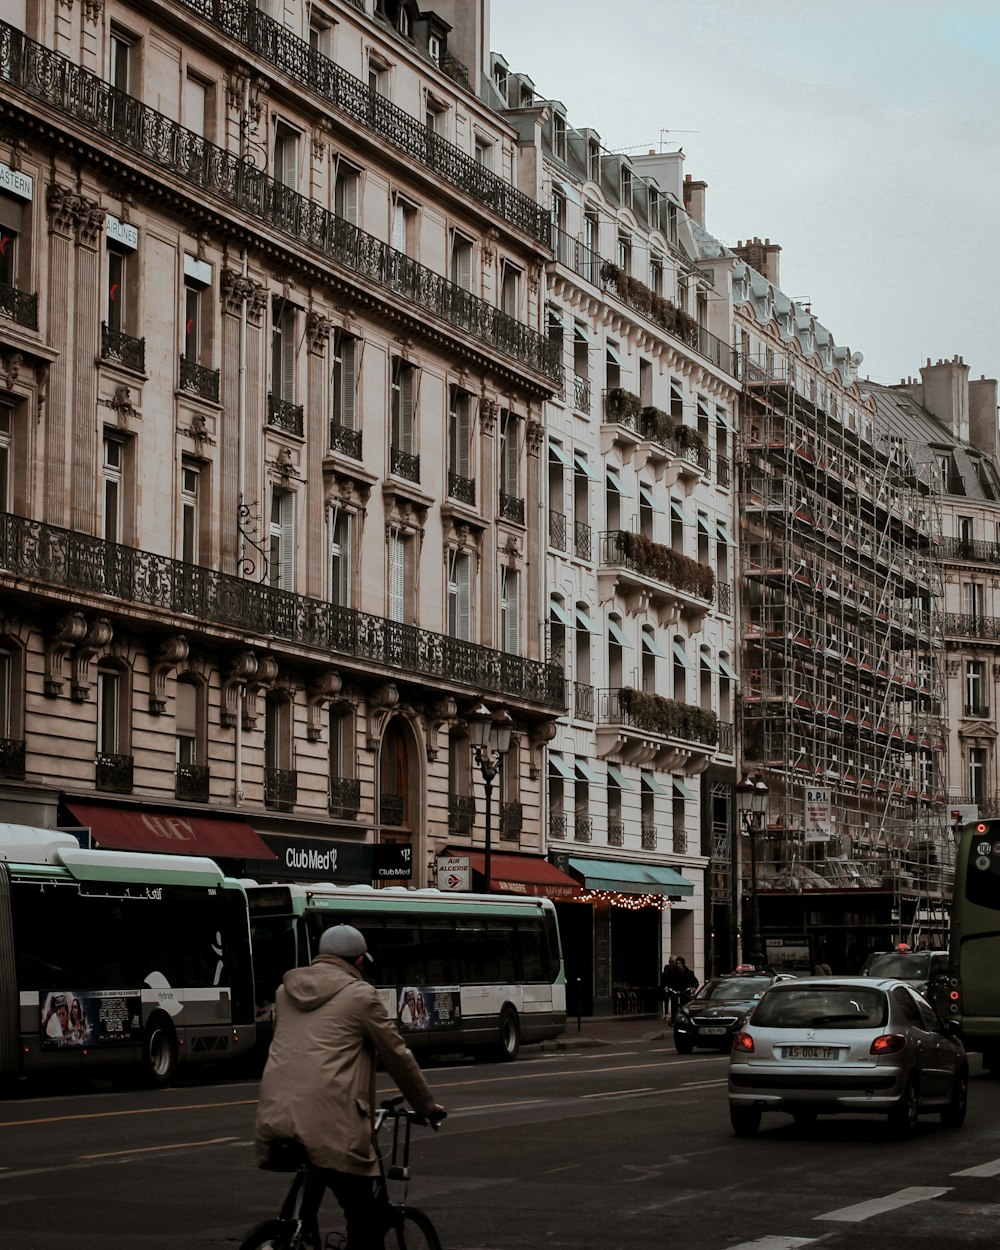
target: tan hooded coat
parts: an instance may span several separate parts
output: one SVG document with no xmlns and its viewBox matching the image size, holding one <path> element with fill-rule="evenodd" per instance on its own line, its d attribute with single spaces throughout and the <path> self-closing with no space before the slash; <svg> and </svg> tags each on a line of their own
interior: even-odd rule
<svg viewBox="0 0 1000 1250">
<path fill-rule="evenodd" d="M 270 1140 L 298 1139 L 316 1166 L 362 1175 L 376 1175 L 377 1164 L 372 1141 L 372 1119 L 375 1108 L 375 1064 L 376 1054 L 415 1110 L 426 1117 L 432 1110 L 435 1100 L 416 1062 L 374 989 L 351 964 L 335 956 L 318 956 L 309 967 L 286 972 L 276 997 L 275 1030 L 261 1084 L 256 1122 L 257 1155 L 260 1162 L 267 1160 Z"/>
</svg>

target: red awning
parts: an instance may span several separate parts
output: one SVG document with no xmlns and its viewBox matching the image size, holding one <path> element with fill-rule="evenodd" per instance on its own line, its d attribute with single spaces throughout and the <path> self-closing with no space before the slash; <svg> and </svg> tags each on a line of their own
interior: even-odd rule
<svg viewBox="0 0 1000 1250">
<path fill-rule="evenodd" d="M 574 897 L 584 892 L 581 883 L 566 874 L 542 857 L 499 853 L 491 853 L 491 889 L 497 892 L 548 897 L 555 899 Z M 457 855 L 468 855 L 472 869 L 483 876 L 485 869 L 485 855 L 480 852 L 467 852 L 463 849 L 451 852 Z"/>
<path fill-rule="evenodd" d="M 224 817 L 210 817 L 170 811 L 151 811 L 107 807 L 79 802 L 67 804 L 73 816 L 82 826 L 91 828 L 92 845 L 96 848 L 136 850 L 161 853 L 205 856 L 211 858 L 273 860 L 277 857 L 245 820 Z"/>
</svg>

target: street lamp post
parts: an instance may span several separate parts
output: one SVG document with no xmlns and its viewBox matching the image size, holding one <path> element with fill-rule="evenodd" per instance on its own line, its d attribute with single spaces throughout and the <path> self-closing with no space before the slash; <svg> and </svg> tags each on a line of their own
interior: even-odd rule
<svg viewBox="0 0 1000 1250">
<path fill-rule="evenodd" d="M 508 712 L 504 708 L 493 712 L 481 702 L 467 714 L 470 743 L 475 761 L 479 768 L 483 779 L 485 792 L 485 838 L 484 871 L 487 893 L 492 891 L 492 825 L 491 802 L 493 783 L 503 758 L 509 749 L 513 722 Z"/>
<path fill-rule="evenodd" d="M 760 773 L 746 774 L 735 787 L 742 831 L 749 839 L 750 861 L 750 914 L 751 933 L 750 956 L 755 963 L 764 955 L 759 916 L 756 845 L 758 837 L 764 827 L 769 790 Z"/>
</svg>

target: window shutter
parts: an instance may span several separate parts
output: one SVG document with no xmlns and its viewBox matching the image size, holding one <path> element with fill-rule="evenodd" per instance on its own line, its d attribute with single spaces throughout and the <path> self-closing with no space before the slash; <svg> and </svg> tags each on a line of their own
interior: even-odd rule
<svg viewBox="0 0 1000 1250">
<path fill-rule="evenodd" d="M 339 180 L 339 207 L 341 217 L 350 224 L 357 225 L 358 221 L 359 177 L 356 171 L 345 167 L 340 173 Z"/>
<path fill-rule="evenodd" d="M 414 403 L 415 369 L 402 361 L 399 367 L 399 389 L 400 393 L 399 406 L 399 449 L 409 454 L 413 452 L 413 413 Z"/>
<path fill-rule="evenodd" d="M 356 429 L 357 406 L 356 401 L 357 371 L 356 350 L 357 340 L 352 337 L 341 336 L 341 411 L 340 416 L 342 425 L 349 429 Z"/>
<path fill-rule="evenodd" d="M 295 368 L 296 360 L 295 323 L 296 319 L 294 310 L 286 309 L 282 316 L 282 332 L 281 349 L 282 355 L 281 398 L 287 401 L 293 401 L 295 397 Z"/>
<path fill-rule="evenodd" d="M 389 554 L 388 615 L 391 620 L 402 622 L 405 618 L 405 543 L 398 533 L 392 533 L 389 538 Z"/>
<path fill-rule="evenodd" d="M 278 555 L 277 584 L 279 588 L 290 591 L 294 589 L 295 539 L 294 530 L 294 507 L 295 495 L 290 491 L 282 491 L 279 500 L 280 508 L 279 523 L 280 533 Z"/>
<path fill-rule="evenodd" d="M 393 202 L 392 215 L 391 245 L 396 251 L 406 253 L 406 218 L 405 207 L 399 199 L 395 198 Z"/>
<path fill-rule="evenodd" d="M 502 648 L 507 654 L 519 654 L 519 584 L 517 571 L 501 567 L 501 632 Z"/>
</svg>

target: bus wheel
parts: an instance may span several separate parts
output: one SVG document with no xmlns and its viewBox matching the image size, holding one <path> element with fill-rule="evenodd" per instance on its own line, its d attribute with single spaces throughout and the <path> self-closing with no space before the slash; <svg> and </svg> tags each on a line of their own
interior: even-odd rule
<svg viewBox="0 0 1000 1250">
<path fill-rule="evenodd" d="M 507 1007 L 501 1012 L 499 1040 L 492 1049 L 492 1057 L 499 1061 L 510 1061 L 515 1059 L 519 1053 L 521 1032 L 518 1017 L 513 1008 Z"/>
<path fill-rule="evenodd" d="M 154 1086 L 165 1086 L 170 1083 L 174 1075 L 177 1063 L 177 1047 L 176 1036 L 172 1023 L 164 1013 L 156 1013 L 150 1017 L 146 1027 L 144 1041 L 144 1065 L 147 1083 Z"/>
</svg>

